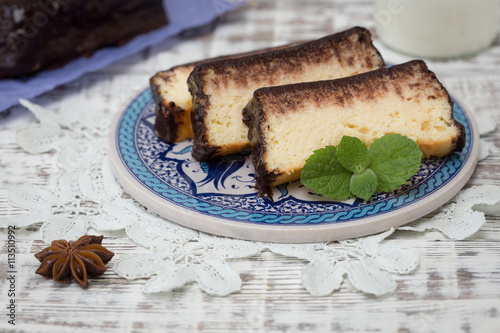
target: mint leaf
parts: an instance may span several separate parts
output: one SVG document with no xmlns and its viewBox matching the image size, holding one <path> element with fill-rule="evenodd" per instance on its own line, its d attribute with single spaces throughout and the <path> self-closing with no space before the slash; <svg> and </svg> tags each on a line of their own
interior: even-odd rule
<svg viewBox="0 0 500 333">
<path fill-rule="evenodd" d="M 303 184 L 317 193 L 335 200 L 343 200 L 353 195 L 366 201 L 377 191 L 383 192 L 392 190 L 407 182 L 419 169 L 421 162 L 422 154 L 417 144 L 407 137 L 397 134 L 390 134 L 374 141 L 368 150 L 362 141 L 356 138 L 344 136 L 337 147 L 330 146 L 315 151 L 307 160 L 301 174 L 301 180 Z"/>
<path fill-rule="evenodd" d="M 421 162 L 422 154 L 416 142 L 404 136 L 397 134 L 390 134 L 382 137 L 374 141 L 369 148 L 370 162 L 370 168 L 376 173 L 378 180 L 378 184 L 377 191 L 383 192 L 392 190 L 397 188 L 401 185 L 406 183 L 408 179 L 418 172 Z"/>
<path fill-rule="evenodd" d="M 359 139 L 355 137 L 343 136 L 337 148 L 337 156 L 340 162 L 344 168 L 350 171 L 358 173 L 362 173 L 369 164 L 370 158 L 366 144 Z"/>
<path fill-rule="evenodd" d="M 340 163 L 337 157 L 337 148 L 332 146 L 327 146 L 327 147 L 317 150 L 306 160 L 306 163 L 302 170 L 301 177 L 301 182 L 307 187 L 324 196 L 337 200 L 344 200 L 350 197 L 351 193 L 349 190 L 349 186 L 352 172 L 345 169 Z"/>
<path fill-rule="evenodd" d="M 366 201 L 376 192 L 378 183 L 376 175 L 374 171 L 368 168 L 361 173 L 353 173 L 351 179 L 349 188 L 352 193 L 357 197 L 366 200 Z"/>
</svg>

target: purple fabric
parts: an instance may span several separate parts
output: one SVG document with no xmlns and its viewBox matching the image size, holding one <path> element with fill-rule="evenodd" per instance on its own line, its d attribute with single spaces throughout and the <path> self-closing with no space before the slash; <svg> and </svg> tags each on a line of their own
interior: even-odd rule
<svg viewBox="0 0 500 333">
<path fill-rule="evenodd" d="M 118 60 L 138 52 L 149 46 L 157 44 L 189 28 L 200 26 L 210 23 L 219 16 L 244 4 L 244 2 L 229 2 L 222 0 L 163 0 L 167 9 L 169 20 L 169 25 L 146 34 L 137 37 L 121 47 L 110 47 L 96 51 L 91 58 L 80 58 L 60 68 L 44 71 L 26 80 L 6 79 L 0 81 L 0 112 L 18 103 L 20 98 L 29 99 L 51 90 L 60 85 L 76 79 L 86 73 L 100 69 Z"/>
</svg>

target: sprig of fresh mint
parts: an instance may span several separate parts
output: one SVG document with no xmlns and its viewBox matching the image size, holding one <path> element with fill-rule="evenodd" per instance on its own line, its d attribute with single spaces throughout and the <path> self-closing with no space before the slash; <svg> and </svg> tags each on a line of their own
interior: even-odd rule
<svg viewBox="0 0 500 333">
<path fill-rule="evenodd" d="M 317 150 L 307 159 L 301 175 L 301 181 L 305 186 L 326 197 L 336 200 L 344 200 L 350 197 L 355 196 L 367 201 L 375 192 L 386 192 L 397 188 L 418 172 L 421 162 L 422 154 L 416 142 L 399 134 L 388 134 L 374 141 L 368 149 L 365 143 L 356 137 L 344 136 L 337 147 L 330 146 Z"/>
</svg>

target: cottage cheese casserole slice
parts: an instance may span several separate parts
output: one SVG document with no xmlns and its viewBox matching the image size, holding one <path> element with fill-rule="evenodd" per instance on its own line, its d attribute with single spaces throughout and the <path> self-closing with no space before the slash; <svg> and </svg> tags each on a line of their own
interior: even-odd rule
<svg viewBox="0 0 500 333">
<path fill-rule="evenodd" d="M 247 137 L 248 129 L 242 121 L 242 111 L 257 88 L 303 82 L 340 78 L 384 67 L 384 60 L 372 44 L 370 32 L 364 28 L 356 27 L 346 31 L 305 43 L 255 55 L 200 64 L 194 68 L 189 77 L 188 84 L 193 100 L 191 116 L 194 134 L 193 157 L 199 161 L 205 161 L 214 156 L 231 154 L 248 150 L 252 147 Z"/>
<path fill-rule="evenodd" d="M 453 118 L 453 104 L 448 93 L 436 77 L 420 59 L 407 63 L 373 71 L 346 78 L 257 89 L 252 99 L 244 109 L 244 120 L 248 127 L 248 138 L 255 147 L 252 153 L 252 160 L 255 167 L 256 186 L 263 197 L 271 197 L 271 187 L 298 179 L 307 158 L 317 149 L 330 145 L 337 146 L 344 135 L 357 137 L 368 145 L 376 139 L 388 134 L 397 133 L 412 139 L 418 144 L 424 158 L 445 156 L 455 150 L 461 150 L 465 143 L 464 127 Z"/>
<path fill-rule="evenodd" d="M 155 104 L 156 114 L 154 127 L 158 136 L 164 141 L 168 143 L 180 142 L 194 137 L 191 119 L 192 97 L 189 92 L 187 83 L 189 76 L 194 68 L 199 64 L 221 60 L 246 56 L 289 47 L 294 44 L 290 44 L 272 48 L 260 49 L 249 52 L 226 55 L 195 62 L 178 65 L 166 70 L 158 72 L 150 78 L 150 87 Z"/>
</svg>

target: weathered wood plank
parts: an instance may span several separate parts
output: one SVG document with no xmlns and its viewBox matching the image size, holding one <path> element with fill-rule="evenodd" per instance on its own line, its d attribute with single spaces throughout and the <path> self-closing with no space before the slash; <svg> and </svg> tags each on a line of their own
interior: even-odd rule
<svg viewBox="0 0 500 333">
<path fill-rule="evenodd" d="M 39 263 L 32 255 L 45 246 L 39 240 L 18 242 L 18 248 L 24 253 L 19 258 L 20 268 L 18 276 L 20 315 L 18 319 L 27 332 L 36 327 L 44 331 L 66 327 L 77 327 L 79 331 L 117 329 L 125 331 L 138 327 L 146 329 L 165 328 L 182 328 L 212 332 L 236 329 L 261 332 L 264 327 L 270 331 L 291 330 L 297 331 L 311 329 L 319 330 L 330 329 L 334 331 L 371 329 L 382 332 L 392 328 L 403 329 L 424 321 L 438 331 L 467 326 L 476 329 L 482 325 L 498 323 L 497 310 L 500 305 L 500 291 L 498 281 L 500 246 L 497 241 L 476 241 L 456 242 L 449 240 L 434 241 L 397 240 L 389 241 L 391 245 L 414 246 L 422 256 L 421 266 L 414 274 L 398 278 L 398 289 L 394 294 L 379 298 L 364 295 L 353 291 L 347 281 L 338 293 L 325 297 L 311 297 L 300 284 L 300 271 L 306 263 L 290 258 L 264 253 L 249 260 L 232 261 L 231 266 L 243 275 L 244 283 L 242 291 L 224 298 L 205 295 L 195 284 L 174 292 L 148 296 L 140 292 L 144 281 L 125 281 L 109 269 L 102 277 L 90 280 L 91 286 L 87 291 L 76 284 L 57 284 L 33 273 Z M 145 251 L 122 239 L 106 238 L 106 245 L 116 253 L 116 258 Z M 5 261 L 5 248 L 1 248 L 0 260 Z M 470 320 L 479 316 L 486 320 L 481 322 Z M 387 319 L 382 322 L 377 319 L 382 316 Z M 3 272 L 0 279 L 6 279 Z"/>
</svg>

